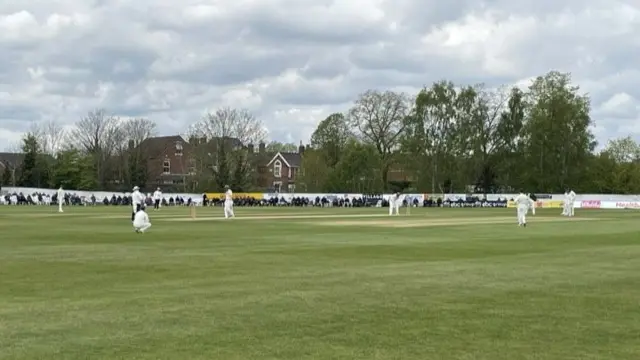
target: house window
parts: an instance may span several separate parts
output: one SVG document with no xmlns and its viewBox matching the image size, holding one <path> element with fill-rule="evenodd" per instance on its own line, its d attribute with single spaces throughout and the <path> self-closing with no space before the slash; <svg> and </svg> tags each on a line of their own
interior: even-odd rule
<svg viewBox="0 0 640 360">
<path fill-rule="evenodd" d="M 170 174 L 171 172 L 170 164 L 170 160 L 169 159 L 165 159 L 163 163 L 163 174 Z"/>
<path fill-rule="evenodd" d="M 196 163 L 195 159 L 190 159 L 189 162 L 189 174 L 192 175 L 196 174 Z"/>
<path fill-rule="evenodd" d="M 282 182 L 278 181 L 277 182 L 273 182 L 273 187 L 275 192 L 281 192 L 281 190 Z"/>
<path fill-rule="evenodd" d="M 288 187 L 288 192 L 290 193 L 294 193 L 295 191 L 295 184 L 289 184 Z"/>
<path fill-rule="evenodd" d="M 183 147 L 182 142 L 178 141 L 177 143 L 176 141 L 176 150 L 175 155 L 178 156 L 182 156 L 183 154 Z"/>
<path fill-rule="evenodd" d="M 288 170 L 288 178 L 291 179 L 292 175 L 292 170 L 290 167 Z"/>
<path fill-rule="evenodd" d="M 280 160 L 276 160 L 274 163 L 274 169 L 273 174 L 274 172 L 274 177 L 279 178 L 281 177 L 282 164 Z"/>
</svg>

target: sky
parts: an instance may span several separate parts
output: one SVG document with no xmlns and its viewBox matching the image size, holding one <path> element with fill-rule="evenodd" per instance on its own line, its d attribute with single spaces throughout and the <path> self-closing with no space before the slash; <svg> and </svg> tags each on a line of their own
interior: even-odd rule
<svg viewBox="0 0 640 360">
<path fill-rule="evenodd" d="M 404 91 L 414 95 L 422 87 L 444 78 L 461 85 L 481 83 L 491 86 L 522 84 L 551 70 L 571 72 L 575 83 L 591 96 L 594 132 L 599 142 L 631 134 L 640 140 L 640 4 L 635 0 L 487 0 L 333 0 L 1 0 L 0 11 L 0 150 L 13 148 L 34 123 L 52 120 L 69 127 L 89 112 L 101 108 L 121 117 L 146 117 L 156 122 L 159 135 L 183 133 L 206 112 L 225 106 L 250 109 L 269 130 L 269 139 L 284 142 L 306 142 L 319 122 L 333 112 L 346 111 L 359 94 L 369 89 Z"/>
</svg>

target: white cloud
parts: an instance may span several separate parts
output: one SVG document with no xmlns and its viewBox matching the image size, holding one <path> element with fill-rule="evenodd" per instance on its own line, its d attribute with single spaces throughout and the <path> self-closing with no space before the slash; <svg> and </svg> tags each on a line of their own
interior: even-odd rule
<svg viewBox="0 0 640 360">
<path fill-rule="evenodd" d="M 319 121 L 334 111 L 345 111 L 358 94 L 370 88 L 410 91 L 444 78 L 460 83 L 515 84 L 525 87 L 529 79 L 553 69 L 572 72 L 574 81 L 592 96 L 597 136 L 602 144 L 610 137 L 632 134 L 640 137 L 640 93 L 637 87 L 640 77 L 637 61 L 640 56 L 640 11 L 635 1 L 575 0 L 552 1 L 496 0 L 479 1 L 391 0 L 187 0 L 178 2 L 170 0 L 32 0 L 28 1 L 8 0 L 0 2 L 0 119 L 0 149 L 12 145 L 33 122 L 53 119 L 69 126 L 95 107 L 123 116 L 145 116 L 157 122 L 161 134 L 182 132 L 206 111 L 220 106 L 249 107 L 267 126 L 273 139 L 296 142 L 307 139 Z"/>
</svg>

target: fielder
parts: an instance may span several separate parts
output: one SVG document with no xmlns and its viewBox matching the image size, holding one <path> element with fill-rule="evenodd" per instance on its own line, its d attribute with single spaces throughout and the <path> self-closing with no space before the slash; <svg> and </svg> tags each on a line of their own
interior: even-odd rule
<svg viewBox="0 0 640 360">
<path fill-rule="evenodd" d="M 226 185 L 225 188 L 226 190 L 225 195 L 224 208 L 224 212 L 225 218 L 235 217 L 233 209 L 233 195 L 232 191 L 228 185 Z"/>
<path fill-rule="evenodd" d="M 142 209 L 140 211 L 136 212 L 133 221 L 133 226 L 136 233 L 143 233 L 152 226 L 149 220 L 148 214 Z"/>
<path fill-rule="evenodd" d="M 161 193 L 159 186 L 156 191 L 153 193 L 154 205 L 154 211 L 157 210 L 159 210 L 162 197 L 162 191 Z"/>
<path fill-rule="evenodd" d="M 395 215 L 399 215 L 399 210 L 400 196 L 399 192 L 394 194 L 390 195 L 389 200 L 389 216 L 394 215 L 395 211 Z"/>
<path fill-rule="evenodd" d="M 61 185 L 57 192 L 57 199 L 58 203 L 59 213 L 63 213 L 62 204 L 63 203 L 65 194 Z"/>
<path fill-rule="evenodd" d="M 574 216 L 574 204 L 576 196 L 576 193 L 572 190 L 570 190 L 568 194 L 568 195 L 567 216 L 572 217 Z"/>
<path fill-rule="evenodd" d="M 143 206 L 145 198 L 145 196 L 144 195 L 140 193 L 139 188 L 138 186 L 134 186 L 132 196 L 131 194 L 132 202 L 132 211 L 131 220 L 134 221 L 135 219 L 135 215 L 138 211 L 143 210 Z"/>
<path fill-rule="evenodd" d="M 535 215 L 535 202 L 528 196 L 523 193 L 521 193 L 513 200 L 517 207 L 518 226 L 526 227 L 526 216 L 530 208 L 532 210 L 532 214 Z"/>
<path fill-rule="evenodd" d="M 563 202 L 563 210 L 561 214 L 563 216 L 568 216 L 569 212 L 569 191 L 567 190 L 565 190 Z"/>
</svg>

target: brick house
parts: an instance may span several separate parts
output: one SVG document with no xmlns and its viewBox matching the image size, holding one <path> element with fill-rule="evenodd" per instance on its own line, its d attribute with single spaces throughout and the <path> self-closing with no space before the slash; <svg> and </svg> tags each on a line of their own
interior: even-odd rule
<svg viewBox="0 0 640 360">
<path fill-rule="evenodd" d="M 192 156 L 193 145 L 188 142 L 180 135 L 174 135 L 170 136 L 154 137 L 144 140 L 139 147 L 142 152 L 147 164 L 147 184 L 141 184 L 146 192 L 150 192 L 157 187 L 165 190 L 185 187 L 186 179 L 195 174 L 195 162 Z"/>
<path fill-rule="evenodd" d="M 274 154 L 266 165 L 267 173 L 267 182 L 273 191 L 278 192 L 292 193 L 295 192 L 296 186 L 296 179 L 300 170 L 302 159 L 302 154 L 304 153 L 305 147 L 301 144 L 298 149 L 298 152 L 278 152 Z"/>
<path fill-rule="evenodd" d="M 255 171 L 255 186 L 259 189 L 266 190 L 272 187 L 272 179 L 267 165 L 276 153 L 266 151 L 266 144 L 262 141 L 258 146 L 258 151 L 255 151 L 255 147 L 252 143 L 247 146 L 247 149 L 252 166 Z"/>
</svg>

